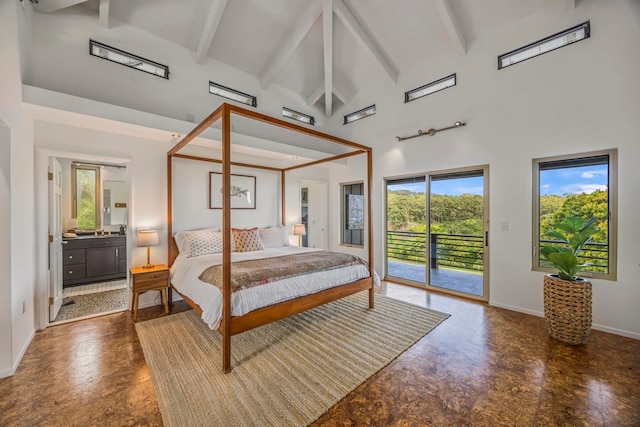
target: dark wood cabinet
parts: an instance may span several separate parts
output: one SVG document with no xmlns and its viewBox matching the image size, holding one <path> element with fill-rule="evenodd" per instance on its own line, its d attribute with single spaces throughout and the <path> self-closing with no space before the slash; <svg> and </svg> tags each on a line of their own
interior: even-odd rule
<svg viewBox="0 0 640 427">
<path fill-rule="evenodd" d="M 89 236 L 63 240 L 63 287 L 74 286 L 101 281 L 126 278 L 126 236 L 117 235 L 101 237 Z"/>
</svg>

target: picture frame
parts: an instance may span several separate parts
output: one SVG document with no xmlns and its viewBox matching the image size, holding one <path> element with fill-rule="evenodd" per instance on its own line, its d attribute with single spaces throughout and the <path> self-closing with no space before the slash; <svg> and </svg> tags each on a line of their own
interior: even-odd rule
<svg viewBox="0 0 640 427">
<path fill-rule="evenodd" d="M 256 176 L 231 174 L 231 209 L 256 209 Z M 209 209 L 222 209 L 222 174 L 217 172 L 209 172 Z"/>
</svg>

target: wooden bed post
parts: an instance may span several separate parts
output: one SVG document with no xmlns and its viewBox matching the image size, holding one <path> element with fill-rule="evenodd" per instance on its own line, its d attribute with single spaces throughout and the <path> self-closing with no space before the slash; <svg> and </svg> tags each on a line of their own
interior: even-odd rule
<svg viewBox="0 0 640 427">
<path fill-rule="evenodd" d="M 286 197 L 285 184 L 286 170 L 282 170 L 281 173 L 281 217 L 282 225 L 286 227 Z"/>
<path fill-rule="evenodd" d="M 366 151 L 367 157 L 367 207 L 368 239 L 368 256 L 370 275 L 373 281 L 374 275 L 374 261 L 373 240 L 373 235 L 372 228 L 373 230 L 372 217 L 372 177 L 373 173 L 372 158 L 372 149 L 370 148 Z M 369 290 L 369 308 L 373 309 L 375 304 L 375 292 L 372 282 L 372 286 Z"/>
<path fill-rule="evenodd" d="M 223 209 L 222 214 L 223 252 L 222 260 L 223 296 L 222 339 L 222 369 L 225 374 L 231 371 L 231 289 L 230 285 L 231 277 L 231 219 L 230 210 L 231 194 L 230 190 L 231 154 L 231 128 L 230 111 L 224 103 L 222 118 L 222 205 Z"/>
<path fill-rule="evenodd" d="M 167 212 L 167 247 L 168 265 L 171 266 L 176 257 L 172 253 L 172 183 L 172 156 L 167 154 L 167 201 L 168 205 Z M 169 286 L 167 293 L 167 302 L 169 307 L 173 306 L 172 305 L 172 299 L 173 295 L 171 286 Z"/>
</svg>

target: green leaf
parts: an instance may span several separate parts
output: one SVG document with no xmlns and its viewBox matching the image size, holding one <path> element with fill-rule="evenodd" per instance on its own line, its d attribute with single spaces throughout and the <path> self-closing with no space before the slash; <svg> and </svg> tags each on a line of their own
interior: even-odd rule
<svg viewBox="0 0 640 427">
<path fill-rule="evenodd" d="M 570 251 L 563 251 L 557 252 L 550 253 L 548 257 L 549 261 L 553 263 L 558 269 L 560 278 L 567 280 L 574 280 L 574 278 L 580 270 L 580 266 L 577 259 L 574 254 Z"/>
<path fill-rule="evenodd" d="M 565 242 L 567 242 L 566 236 L 557 231 L 556 231 L 553 230 L 546 233 L 546 236 L 551 238 L 555 240 L 559 240 Z"/>
</svg>

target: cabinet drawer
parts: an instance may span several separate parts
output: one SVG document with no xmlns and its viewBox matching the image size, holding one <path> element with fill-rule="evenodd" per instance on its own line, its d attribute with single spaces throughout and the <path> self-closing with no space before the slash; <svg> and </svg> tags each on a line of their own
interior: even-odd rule
<svg viewBox="0 0 640 427">
<path fill-rule="evenodd" d="M 85 263 L 85 249 L 74 249 L 70 250 L 63 250 L 63 265 L 80 264 Z"/>
<path fill-rule="evenodd" d="M 85 264 L 71 264 L 63 266 L 63 280 L 74 279 L 81 279 L 86 277 Z"/>
<path fill-rule="evenodd" d="M 163 287 L 168 286 L 169 270 L 138 274 L 134 275 L 134 290 L 138 290 L 151 289 L 159 287 Z"/>
</svg>

